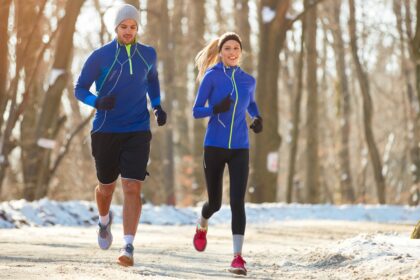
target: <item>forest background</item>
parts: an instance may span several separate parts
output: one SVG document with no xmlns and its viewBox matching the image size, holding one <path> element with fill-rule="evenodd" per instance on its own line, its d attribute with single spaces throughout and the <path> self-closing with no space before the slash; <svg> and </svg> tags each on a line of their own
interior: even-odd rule
<svg viewBox="0 0 420 280">
<path fill-rule="evenodd" d="M 243 56 L 241 67 L 257 79 L 256 97 L 264 122 L 264 132 L 258 135 L 251 134 L 251 162 L 247 201 L 254 202 L 345 203 L 418 204 L 420 197 L 420 52 L 420 0 L 173 0 L 145 0 L 121 1 L 99 0 L 0 0 L 0 201 L 23 198 L 30 201 L 46 197 L 57 200 L 93 200 L 96 175 L 90 149 L 90 127 L 94 110 L 74 99 L 73 85 L 85 60 L 93 50 L 113 39 L 112 16 L 115 6 L 124 2 L 138 7 L 142 13 L 138 41 L 155 47 L 158 54 L 163 106 L 169 115 L 166 127 L 157 127 L 152 116 L 152 149 L 149 167 L 150 176 L 143 187 L 144 199 L 152 203 L 185 206 L 194 205 L 207 197 L 202 167 L 203 139 L 207 120 L 193 120 L 192 108 L 197 88 L 194 57 L 207 42 L 227 31 L 237 32 L 243 40 Z M 120 187 L 113 203 L 123 202 Z M 226 175 L 224 192 L 228 191 L 228 179 Z"/>
</svg>

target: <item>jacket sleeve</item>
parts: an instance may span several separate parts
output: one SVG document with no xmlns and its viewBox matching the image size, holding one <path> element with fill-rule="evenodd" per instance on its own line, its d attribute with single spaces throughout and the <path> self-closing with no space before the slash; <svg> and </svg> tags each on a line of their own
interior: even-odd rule
<svg viewBox="0 0 420 280">
<path fill-rule="evenodd" d="M 208 100 L 213 89 L 213 85 L 208 71 L 203 78 L 203 79 L 199 87 L 193 108 L 193 117 L 197 119 L 207 117 L 212 115 L 213 113 L 213 107 L 209 105 L 210 106 L 205 106 Z"/>
<path fill-rule="evenodd" d="M 85 63 L 75 85 L 74 92 L 76 98 L 80 101 L 94 108 L 97 96 L 90 92 L 90 88 L 95 80 L 97 79 L 100 74 L 100 67 L 98 59 L 97 60 L 94 52 L 88 58 Z"/>
<path fill-rule="evenodd" d="M 151 65 L 148 74 L 147 78 L 148 84 L 148 95 L 151 101 L 151 104 L 153 108 L 161 104 L 160 95 L 160 85 L 158 76 L 157 65 L 157 56 L 156 52 L 152 47 L 151 58 Z"/>
<path fill-rule="evenodd" d="M 257 116 L 260 116 L 259 110 L 255 100 L 255 91 L 256 83 L 254 77 L 252 87 L 250 91 L 250 102 L 248 106 L 247 110 L 250 116 L 253 118 Z"/>
</svg>

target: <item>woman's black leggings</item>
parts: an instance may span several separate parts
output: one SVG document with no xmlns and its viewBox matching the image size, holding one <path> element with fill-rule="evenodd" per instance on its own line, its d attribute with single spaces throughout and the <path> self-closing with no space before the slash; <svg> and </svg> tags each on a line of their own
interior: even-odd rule
<svg viewBox="0 0 420 280">
<path fill-rule="evenodd" d="M 208 194 L 208 202 L 205 203 L 202 209 L 202 217 L 208 219 L 221 208 L 223 188 L 223 174 L 226 163 L 228 166 L 230 181 L 230 203 L 232 215 L 232 221 L 231 226 L 233 234 L 237 234 L 244 235 L 246 222 L 245 209 L 244 201 L 249 171 L 249 149 L 227 149 L 215 147 L 205 147 L 204 152 L 204 162 L 203 162 Z"/>
</svg>

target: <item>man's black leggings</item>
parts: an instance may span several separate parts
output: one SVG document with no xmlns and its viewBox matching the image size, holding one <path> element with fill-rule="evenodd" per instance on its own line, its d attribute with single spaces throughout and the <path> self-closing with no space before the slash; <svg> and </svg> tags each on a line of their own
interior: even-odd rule
<svg viewBox="0 0 420 280">
<path fill-rule="evenodd" d="M 232 215 L 232 222 L 231 226 L 233 234 L 244 235 L 246 222 L 245 209 L 244 201 L 249 171 L 249 149 L 227 149 L 215 147 L 205 147 L 204 152 L 204 160 L 203 162 L 208 194 L 208 202 L 205 203 L 202 209 L 202 217 L 208 219 L 221 208 L 223 188 L 223 174 L 226 163 L 228 166 L 230 181 L 230 203 Z"/>
</svg>

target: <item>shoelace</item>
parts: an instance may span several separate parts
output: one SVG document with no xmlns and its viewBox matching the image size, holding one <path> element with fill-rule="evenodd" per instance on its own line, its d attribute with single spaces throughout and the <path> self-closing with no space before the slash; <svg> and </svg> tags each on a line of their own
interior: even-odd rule
<svg viewBox="0 0 420 280">
<path fill-rule="evenodd" d="M 126 251 L 127 253 L 132 254 L 134 250 L 134 247 L 130 244 L 129 244 L 125 246 L 122 250 Z"/>
<path fill-rule="evenodd" d="M 99 223 L 99 234 L 101 238 L 106 238 L 108 235 L 107 226 L 109 225 L 105 225 L 105 226 Z"/>
<path fill-rule="evenodd" d="M 239 255 L 234 258 L 234 263 L 240 264 L 241 266 L 245 266 L 243 265 L 247 262 Z"/>
<path fill-rule="evenodd" d="M 196 234 L 198 234 L 198 238 L 200 238 L 200 239 L 205 237 L 207 232 L 207 230 L 203 229 L 198 229 L 198 233 Z"/>
</svg>

